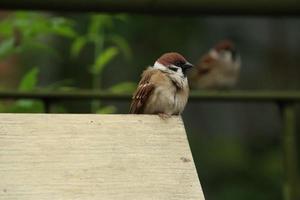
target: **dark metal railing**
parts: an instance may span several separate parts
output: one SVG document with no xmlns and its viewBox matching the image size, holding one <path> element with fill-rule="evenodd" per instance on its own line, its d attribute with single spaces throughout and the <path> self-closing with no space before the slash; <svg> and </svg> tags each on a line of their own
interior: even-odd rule
<svg viewBox="0 0 300 200">
<path fill-rule="evenodd" d="M 161 1 L 145 0 L 91 0 L 87 1 L 79 0 L 67 0 L 63 1 L 59 0 L 21 0 L 23 1 L 15 0 L 0 0 L 0 8 L 5 9 L 37 10 L 74 11 L 91 11 L 117 13 L 124 12 L 146 14 L 180 15 L 184 14 L 191 15 L 191 14 L 196 15 L 271 15 L 275 16 L 290 15 L 300 15 L 300 5 L 298 1 L 294 0 L 287 0 L 283 1 L 279 0 L 253 0 L 249 1 L 233 0 L 228 1 L 216 0 L 165 0 Z"/>
<path fill-rule="evenodd" d="M 300 102 L 300 91 L 200 91 L 202 92 L 195 91 L 191 91 L 189 101 L 239 101 L 246 102 L 244 101 L 259 102 Z M 78 90 L 73 91 L 63 91 L 59 92 L 45 91 L 21 92 L 17 91 L 0 91 L 0 99 L 37 99 L 44 100 L 44 99 L 53 101 L 60 100 L 91 100 L 95 99 L 104 100 L 113 100 L 122 101 L 131 99 L 132 94 L 120 93 L 115 93 L 104 91 Z"/>
</svg>

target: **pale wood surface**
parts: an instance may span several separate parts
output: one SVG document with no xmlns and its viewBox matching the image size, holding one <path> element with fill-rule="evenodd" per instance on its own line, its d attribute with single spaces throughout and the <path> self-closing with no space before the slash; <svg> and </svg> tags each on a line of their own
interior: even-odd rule
<svg viewBox="0 0 300 200">
<path fill-rule="evenodd" d="M 183 123 L 180 117 L 173 117 L 165 121 L 156 116 L 138 115 L 103 115 L 81 114 L 0 114 L 0 200 L 7 200 L 118 200 L 169 200 L 190 199 L 204 200 L 203 195 L 187 140 Z"/>
</svg>

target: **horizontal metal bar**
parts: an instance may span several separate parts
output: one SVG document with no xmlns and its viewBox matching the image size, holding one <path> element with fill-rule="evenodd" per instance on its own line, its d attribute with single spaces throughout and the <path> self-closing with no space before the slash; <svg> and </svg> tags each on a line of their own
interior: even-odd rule
<svg viewBox="0 0 300 200">
<path fill-rule="evenodd" d="M 109 92 L 97 91 L 84 91 L 62 92 L 42 92 L 38 91 L 34 92 L 23 92 L 7 91 L 3 91 L 1 92 L 0 93 L 0 99 L 34 99 L 49 100 L 53 101 L 64 100 L 90 100 L 94 99 L 109 100 L 128 100 L 131 98 L 131 94 L 117 94 Z"/>
<path fill-rule="evenodd" d="M 260 101 L 269 102 L 296 102 L 300 101 L 300 92 L 298 91 L 292 92 L 294 91 L 200 91 L 192 91 L 190 95 L 189 101 L 232 101 L 249 102 L 249 101 L 256 102 L 262 102 Z M 36 99 L 56 101 L 63 100 L 91 100 L 96 99 L 107 100 L 124 101 L 128 101 L 132 98 L 132 94 L 118 94 L 109 92 L 99 91 L 84 91 L 80 91 L 58 92 L 43 92 L 39 91 L 33 92 L 27 92 L 5 91 L 0 91 L 0 99 Z"/>
<path fill-rule="evenodd" d="M 87 1 L 79 0 L 67 0 L 63 1 L 59 0 L 13 0 L 0 0 L 0 9 L 10 9 L 33 10 L 64 11 L 87 11 L 108 12 L 117 13 L 121 12 L 149 14 L 176 14 L 174 15 L 182 14 L 205 15 L 300 15 L 300 3 L 296 0 L 253 0 L 249 1 L 233 0 L 228 1 L 216 0 L 163 0 L 159 1 L 155 0 L 91 0 Z"/>
<path fill-rule="evenodd" d="M 295 102 L 300 101 L 300 92 L 298 91 L 200 91 L 192 91 L 190 95 L 190 97 L 189 101 L 240 101 L 245 102 L 249 101 L 262 102 L 260 101 L 269 102 Z"/>
</svg>

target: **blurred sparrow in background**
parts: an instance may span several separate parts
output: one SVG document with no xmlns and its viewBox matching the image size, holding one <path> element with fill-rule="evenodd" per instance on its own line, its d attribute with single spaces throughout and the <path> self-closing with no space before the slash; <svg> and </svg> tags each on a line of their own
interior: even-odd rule
<svg viewBox="0 0 300 200">
<path fill-rule="evenodd" d="M 231 41 L 227 40 L 223 40 L 214 46 L 209 52 L 202 56 L 200 60 L 195 66 L 195 68 L 191 70 L 188 76 L 191 88 L 196 89 L 224 89 L 231 88 L 235 86 L 239 77 L 240 66 L 241 64 L 240 57 L 238 54 L 234 45 Z"/>
</svg>

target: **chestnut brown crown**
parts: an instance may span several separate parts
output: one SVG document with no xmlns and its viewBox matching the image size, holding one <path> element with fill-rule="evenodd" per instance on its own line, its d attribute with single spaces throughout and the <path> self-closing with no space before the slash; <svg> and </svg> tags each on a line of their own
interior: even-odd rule
<svg viewBox="0 0 300 200">
<path fill-rule="evenodd" d="M 183 73 L 185 74 L 186 70 L 194 66 L 186 60 L 181 54 L 174 52 L 170 52 L 162 55 L 156 62 L 157 62 L 172 70 L 174 66 L 181 68 Z"/>
<path fill-rule="evenodd" d="M 232 41 L 228 40 L 223 40 L 221 41 L 214 46 L 214 49 L 219 52 L 219 51 L 224 50 L 231 50 L 235 49 L 235 47 Z"/>
<path fill-rule="evenodd" d="M 163 54 L 160 58 L 158 58 L 157 62 L 158 62 L 163 65 L 167 67 L 171 65 L 179 66 L 177 65 L 181 63 L 185 63 L 187 62 L 185 58 L 180 54 L 175 52 L 169 52 L 171 53 L 167 53 Z"/>
<path fill-rule="evenodd" d="M 220 53 L 220 52 L 224 51 L 228 51 L 231 52 L 233 60 L 235 60 L 237 57 L 238 52 L 237 51 L 235 46 L 233 42 L 229 40 L 224 40 L 220 41 L 218 44 L 217 43 L 214 47 L 215 50 Z"/>
</svg>

